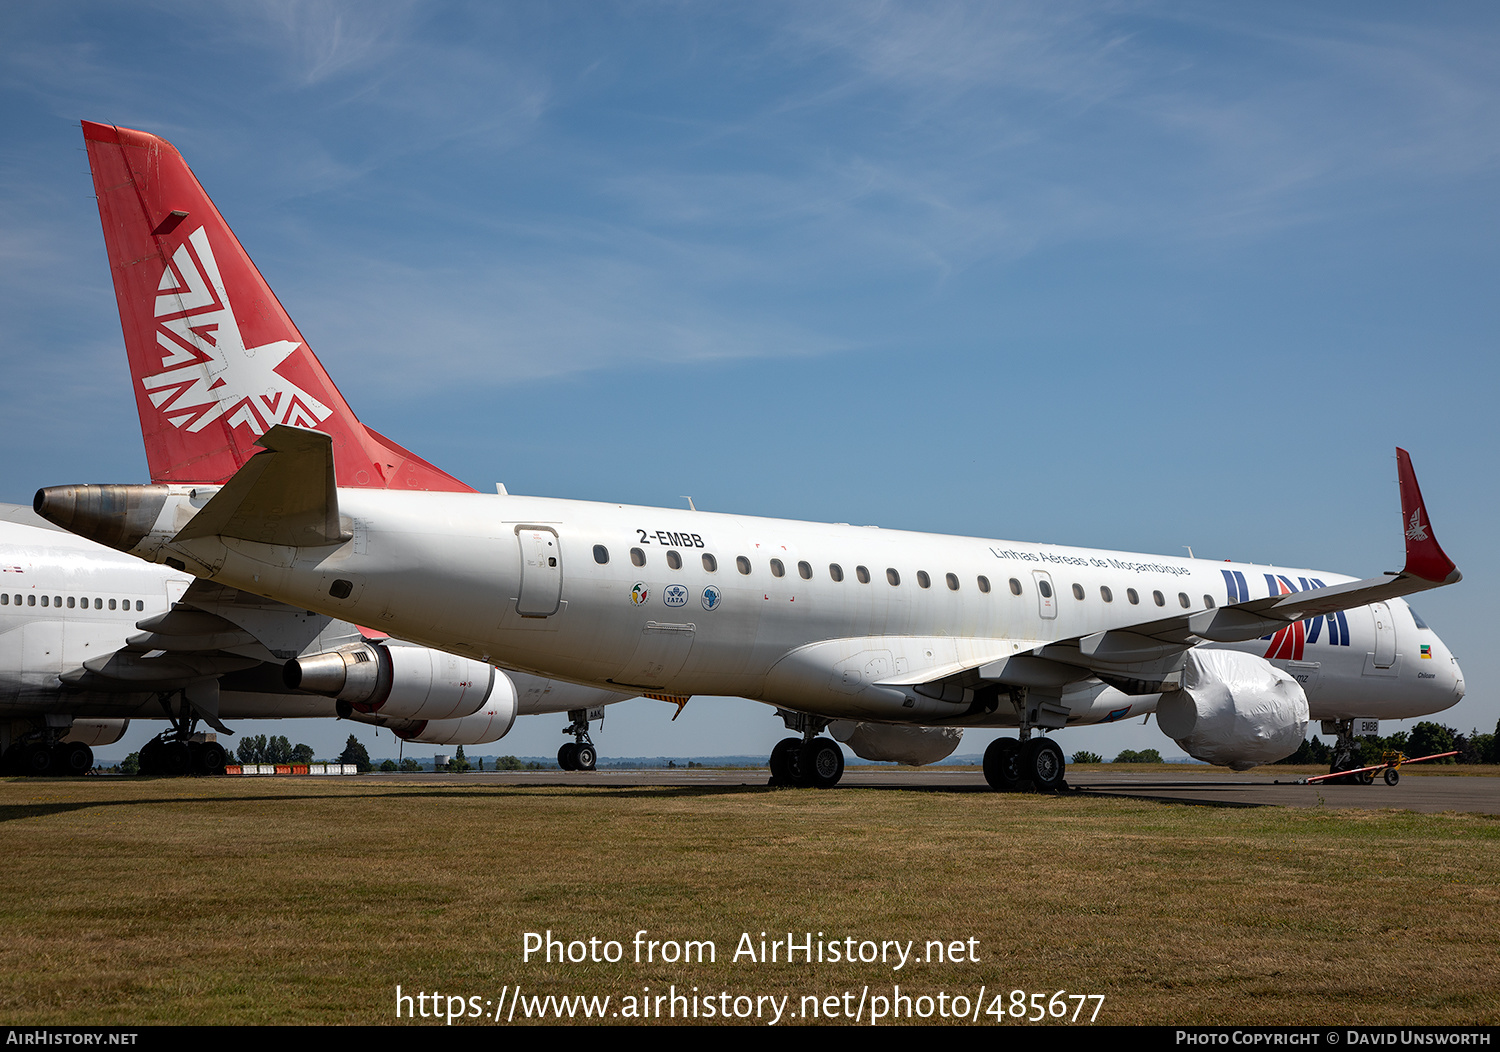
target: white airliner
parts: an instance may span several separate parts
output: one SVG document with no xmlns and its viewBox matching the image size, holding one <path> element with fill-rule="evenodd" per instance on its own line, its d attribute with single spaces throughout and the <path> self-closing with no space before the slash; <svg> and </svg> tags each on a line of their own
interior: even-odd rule
<svg viewBox="0 0 1500 1052">
<path fill-rule="evenodd" d="M 0 748 L 6 773 L 83 774 L 94 766 L 91 746 L 112 744 L 122 737 L 131 719 L 168 719 L 170 728 L 141 751 L 145 773 L 217 773 L 227 762 L 223 747 L 194 732 L 200 718 L 226 732 L 223 720 L 341 716 L 388 729 L 408 741 L 470 745 L 497 741 L 509 731 L 517 715 L 594 708 L 629 695 L 496 670 L 480 662 L 425 648 L 394 643 L 351 624 L 203 581 L 169 568 L 151 565 L 57 529 L 24 508 L 0 504 Z M 338 668 L 316 666 L 318 656 L 331 652 L 365 657 L 354 666 L 374 673 L 357 681 Z M 299 691 L 285 685 L 287 661 L 306 671 Z"/>
<path fill-rule="evenodd" d="M 1402 572 L 1363 581 L 1320 571 L 472 491 L 359 423 L 175 149 L 147 133 L 85 123 L 84 128 L 155 485 L 51 487 L 38 493 L 35 508 L 53 522 L 149 561 L 478 660 L 605 689 L 682 700 L 693 694 L 744 696 L 776 706 L 792 731 L 770 757 L 775 781 L 830 787 L 842 775 L 843 755 L 827 727 L 864 755 L 927 763 L 952 751 L 960 727 L 1018 727 L 1018 738 L 999 738 L 985 753 L 985 775 L 997 789 L 1061 786 L 1064 754 L 1048 731 L 1157 712 L 1160 727 L 1192 756 L 1242 769 L 1294 752 L 1312 718 L 1349 740 L 1356 718 L 1402 718 L 1440 711 L 1463 697 L 1457 660 L 1400 597 L 1460 580 L 1433 536 L 1406 452 L 1397 450 L 1407 560 Z"/>
</svg>

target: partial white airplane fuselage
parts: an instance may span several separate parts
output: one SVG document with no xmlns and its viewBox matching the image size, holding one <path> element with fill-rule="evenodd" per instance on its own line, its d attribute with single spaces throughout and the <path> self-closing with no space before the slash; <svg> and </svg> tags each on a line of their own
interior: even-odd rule
<svg viewBox="0 0 1500 1052">
<path fill-rule="evenodd" d="M 606 687 L 678 695 L 737 695 L 839 719 L 984 726 L 1015 725 L 1016 713 L 1007 706 L 976 707 L 973 695 L 936 699 L 914 689 L 953 670 L 1039 651 L 1053 643 L 1258 598 L 1352 581 L 1329 572 L 654 508 L 502 495 L 338 490 L 353 538 L 338 547 L 293 549 L 244 540 L 208 538 L 168 543 L 197 499 L 162 508 L 162 528 L 135 549 L 149 559 L 188 553 L 212 579 L 493 663 Z M 1304 685 L 1312 718 L 1405 718 L 1446 709 L 1463 696 L 1458 662 L 1434 632 L 1416 622 L 1402 599 L 1297 622 L 1271 638 L 1218 645 L 1265 657 Z M 1066 723 L 1096 723 L 1152 710 L 1157 695 L 1128 695 L 1083 679 L 1073 682 Z"/>
</svg>

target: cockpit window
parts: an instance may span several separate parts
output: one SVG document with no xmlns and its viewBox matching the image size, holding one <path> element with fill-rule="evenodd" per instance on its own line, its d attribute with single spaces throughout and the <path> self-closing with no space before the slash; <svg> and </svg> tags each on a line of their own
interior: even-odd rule
<svg viewBox="0 0 1500 1052">
<path fill-rule="evenodd" d="M 1415 609 L 1408 606 L 1408 609 L 1417 628 L 1425 630 L 1431 630 Z"/>
</svg>

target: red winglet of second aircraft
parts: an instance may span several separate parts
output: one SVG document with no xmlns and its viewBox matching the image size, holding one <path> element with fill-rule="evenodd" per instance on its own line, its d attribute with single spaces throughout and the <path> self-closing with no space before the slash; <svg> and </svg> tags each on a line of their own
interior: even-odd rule
<svg viewBox="0 0 1500 1052">
<path fill-rule="evenodd" d="M 1458 582 L 1462 575 L 1435 540 L 1408 451 L 1397 447 L 1398 471 L 1406 549 L 1406 562 L 1403 572 L 1429 581 L 1447 584 Z"/>
</svg>

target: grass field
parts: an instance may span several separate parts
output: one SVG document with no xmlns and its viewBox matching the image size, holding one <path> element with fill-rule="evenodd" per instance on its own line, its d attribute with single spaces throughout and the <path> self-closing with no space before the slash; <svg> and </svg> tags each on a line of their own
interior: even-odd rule
<svg viewBox="0 0 1500 1052">
<path fill-rule="evenodd" d="M 0 1016 L 5 1023 L 395 1023 L 396 989 L 494 1001 L 519 984 L 525 994 L 634 996 L 679 993 L 788 996 L 792 1014 L 805 996 L 852 995 L 961 995 L 986 1007 L 1011 1008 L 1011 991 L 1105 995 L 1099 1023 L 1497 1023 L 1500 1014 L 1500 818 L 1308 809 L 1187 807 L 1090 798 L 1003 796 L 979 792 L 706 788 L 539 788 L 362 780 L 142 780 L 0 781 L 6 869 L 1 899 Z M 962 941 L 979 960 L 944 963 L 763 963 L 732 959 L 743 933 L 763 933 L 861 941 Z M 619 940 L 622 962 L 524 963 L 523 933 L 550 930 L 561 940 Z M 716 963 L 634 964 L 632 941 L 640 929 L 659 940 L 714 940 Z"/>
</svg>

